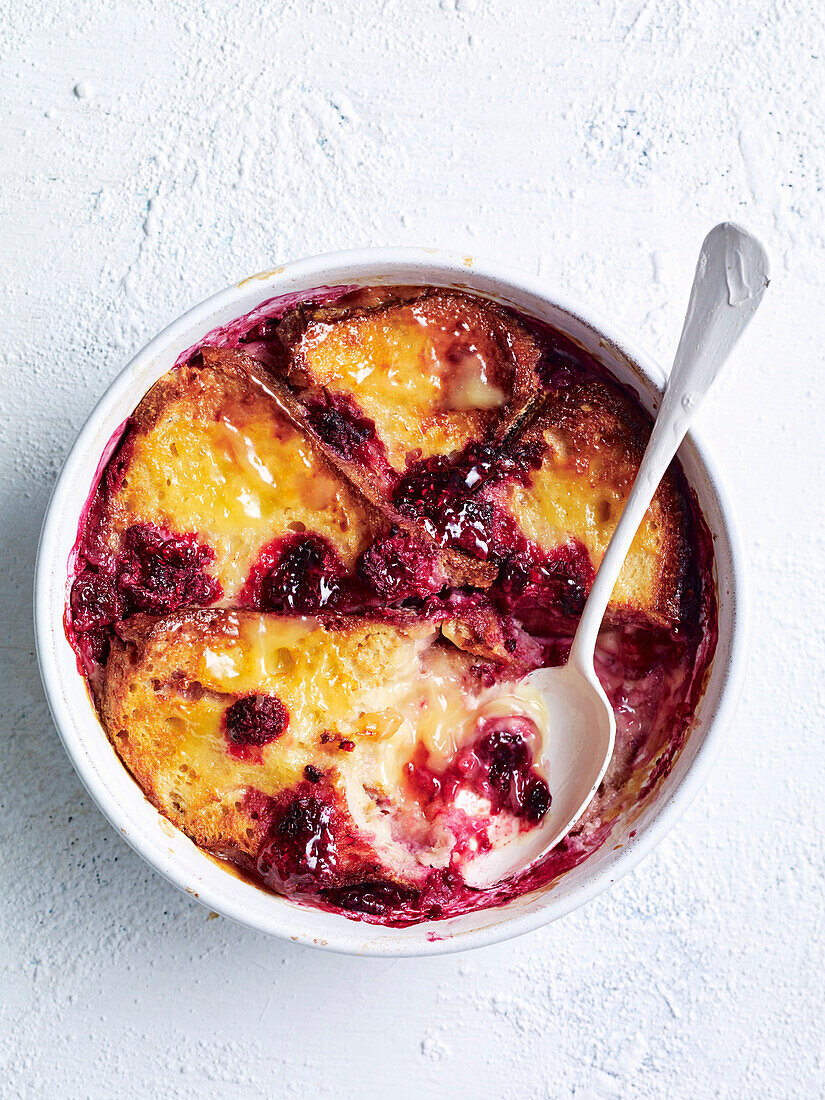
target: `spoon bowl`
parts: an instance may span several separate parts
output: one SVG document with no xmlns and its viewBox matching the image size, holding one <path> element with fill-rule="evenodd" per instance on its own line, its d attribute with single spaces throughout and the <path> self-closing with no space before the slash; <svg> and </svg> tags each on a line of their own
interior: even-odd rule
<svg viewBox="0 0 825 1100">
<path fill-rule="evenodd" d="M 553 779 L 552 801 L 539 827 L 515 835 L 507 844 L 479 854 L 463 870 L 465 882 L 473 888 L 482 889 L 494 885 L 520 868 L 528 866 L 564 838 L 590 803 L 597 790 L 612 756 L 616 730 L 615 714 L 591 664 L 589 668 L 571 660 L 559 667 L 538 669 L 525 678 L 523 685 L 540 693 L 545 716 L 541 758 L 536 763 L 543 774 Z"/>
</svg>

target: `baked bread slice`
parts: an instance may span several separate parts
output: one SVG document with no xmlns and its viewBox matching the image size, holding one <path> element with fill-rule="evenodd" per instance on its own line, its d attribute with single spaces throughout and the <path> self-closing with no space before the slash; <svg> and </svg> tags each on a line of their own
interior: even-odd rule
<svg viewBox="0 0 825 1100">
<path fill-rule="evenodd" d="M 428 822 L 415 799 L 405 801 L 406 767 L 416 745 L 422 745 L 433 762 L 449 762 L 475 718 L 472 702 L 495 665 L 481 657 L 468 655 L 439 639 L 438 625 L 420 620 L 386 622 L 337 616 L 327 620 L 218 609 L 180 612 L 160 618 L 139 614 L 120 626 L 108 659 L 100 704 L 103 725 L 119 754 L 155 807 L 203 848 L 262 869 L 259 861 L 269 859 L 273 885 L 288 889 L 328 889 L 384 877 L 416 883 L 435 865 L 448 859 L 451 844 L 442 827 Z M 308 844 L 315 829 L 318 863 L 312 868 L 290 840 L 289 827 Z M 286 813 L 295 819 L 282 835 L 278 830 Z"/>
<path fill-rule="evenodd" d="M 650 431 L 647 419 L 622 390 L 607 381 L 591 379 L 554 388 L 533 403 L 527 414 L 498 445 L 467 449 L 458 465 L 435 458 L 411 468 L 394 489 L 394 505 L 406 515 L 415 516 L 440 544 L 479 557 L 498 566 L 491 590 L 501 607 L 535 625 L 543 613 L 555 611 L 571 619 L 579 614 L 638 469 Z M 660 486 L 631 549 L 609 605 L 611 618 L 632 618 L 663 628 L 680 622 L 682 590 L 690 555 L 687 508 L 674 468 Z"/>
<path fill-rule="evenodd" d="M 594 380 L 549 392 L 515 445 L 528 457 L 534 449 L 539 461 L 527 478 L 511 480 L 500 485 L 495 493 L 501 507 L 512 517 L 527 540 L 544 554 L 547 565 L 571 566 L 571 576 L 580 581 L 586 594 L 616 526 L 636 476 L 650 433 L 649 421 L 624 392 L 608 382 Z M 688 518 L 675 466 L 662 481 L 633 542 L 608 606 L 613 620 L 626 617 L 669 628 L 680 622 L 682 591 L 689 560 Z M 588 561 L 582 566 L 582 548 Z"/>
<path fill-rule="evenodd" d="M 542 347 L 534 335 L 511 314 L 489 302 L 453 290 L 428 290 L 415 296 L 408 290 L 404 301 L 380 301 L 371 307 L 348 308 L 345 302 L 329 307 L 303 308 L 286 315 L 277 330 L 286 351 L 284 375 L 304 407 L 312 429 L 345 461 L 367 465 L 388 484 L 412 462 L 461 450 L 471 442 L 486 439 L 506 419 L 512 419 L 537 390 Z"/>
<path fill-rule="evenodd" d="M 103 544 L 115 555 L 120 549 L 126 532 L 135 525 L 148 524 L 165 531 L 193 535 L 214 554 L 207 571 L 218 581 L 226 603 L 236 603 L 264 546 L 274 539 L 298 535 L 322 538 L 349 573 L 358 555 L 373 541 L 382 524 L 380 516 L 325 458 L 313 441 L 292 422 L 257 377 L 254 361 L 235 350 L 203 349 L 201 365 L 183 365 L 163 377 L 148 393 L 133 415 L 120 475 L 109 491 L 101 520 Z"/>
</svg>

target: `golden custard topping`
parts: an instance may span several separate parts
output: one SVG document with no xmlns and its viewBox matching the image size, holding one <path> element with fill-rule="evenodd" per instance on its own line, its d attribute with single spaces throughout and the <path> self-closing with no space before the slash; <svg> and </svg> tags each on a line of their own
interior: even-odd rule
<svg viewBox="0 0 825 1100">
<path fill-rule="evenodd" d="M 561 660 L 640 461 L 650 424 L 634 399 L 561 335 L 481 299 L 456 291 L 406 287 L 330 292 L 326 300 L 272 305 L 269 316 L 234 323 L 182 358 L 140 401 L 89 499 L 73 557 L 66 625 L 110 741 L 153 805 L 206 851 L 231 862 L 266 888 L 376 922 L 407 924 L 491 905 L 550 881 L 604 842 L 619 816 L 651 792 L 680 751 L 716 640 L 709 541 L 676 464 L 656 495 L 614 592 L 599 668 L 618 717 L 615 761 L 589 815 L 562 845 L 524 875 L 491 891 L 472 890 L 461 871 L 476 854 L 539 825 L 552 800 L 553 778 L 543 771 L 541 701 L 518 683 L 530 669 Z"/>
<path fill-rule="evenodd" d="M 319 389 L 332 396 L 347 396 L 374 424 L 392 469 L 402 471 L 409 461 L 452 452 L 485 435 L 502 411 L 529 383 L 539 353 L 530 333 L 510 315 L 491 307 L 447 292 L 344 316 L 334 320 L 310 319 L 299 336 L 291 341 L 289 377 L 309 392 Z"/>
</svg>

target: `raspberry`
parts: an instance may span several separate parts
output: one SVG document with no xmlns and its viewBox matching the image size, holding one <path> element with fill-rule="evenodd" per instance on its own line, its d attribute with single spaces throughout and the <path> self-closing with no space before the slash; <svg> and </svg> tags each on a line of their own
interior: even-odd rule
<svg viewBox="0 0 825 1100">
<path fill-rule="evenodd" d="M 493 813 L 506 809 L 515 816 L 526 820 L 532 825 L 537 825 L 550 807 L 551 797 L 545 781 L 533 768 L 533 759 L 528 739 L 536 738 L 535 725 L 530 719 L 516 715 L 486 721 L 482 726 L 480 739 L 460 752 L 445 771 L 436 774 L 427 764 L 426 755 L 420 752 L 407 767 L 408 779 L 427 803 L 445 804 L 453 801 L 462 786 L 471 788 L 490 801 Z"/>
<path fill-rule="evenodd" d="M 339 816 L 330 793 L 305 783 L 277 798 L 267 834 L 257 856 L 257 868 L 267 885 L 289 892 L 300 890 L 315 890 L 339 886 L 338 872 L 339 858 L 336 833 L 339 829 Z"/>
<path fill-rule="evenodd" d="M 147 611 L 155 613 L 167 613 L 185 606 L 204 606 L 213 602 L 222 594 L 221 587 L 217 581 L 203 573 L 203 566 L 215 559 L 210 547 L 200 545 L 195 535 L 190 534 L 179 536 L 169 534 L 150 524 L 132 525 L 125 533 L 123 548 L 116 562 L 117 584 L 127 603 L 130 611 Z"/>
<path fill-rule="evenodd" d="M 423 598 L 441 590 L 446 582 L 437 550 L 422 539 L 396 530 L 389 537 L 377 541 L 361 554 L 357 564 L 357 574 L 362 583 L 377 597 L 384 602 L 392 603 L 411 598 Z"/>
<path fill-rule="evenodd" d="M 72 622 L 75 629 L 81 633 L 118 621 L 124 617 L 126 610 L 126 603 L 122 594 L 118 591 L 114 576 L 107 573 L 98 573 L 88 570 L 77 576 L 71 589 L 71 600 Z"/>
<path fill-rule="evenodd" d="M 232 744 L 240 746 L 262 746 L 275 740 L 283 734 L 289 724 L 289 712 L 278 697 L 263 695 L 251 695 L 238 700 L 229 707 L 225 713 L 225 727 L 227 738 Z"/>
<path fill-rule="evenodd" d="M 215 558 L 211 548 L 199 544 L 195 535 L 173 535 L 150 524 L 137 524 L 125 531 L 121 552 L 113 559 L 101 560 L 97 567 L 88 567 L 75 578 L 70 597 L 73 629 L 80 635 L 100 635 L 91 648 L 98 657 L 109 651 L 101 632 L 138 610 L 156 614 L 167 613 L 185 606 L 205 606 L 220 598 L 222 589 L 218 581 L 203 572 L 203 567 Z"/>
<path fill-rule="evenodd" d="M 363 444 L 375 438 L 375 425 L 373 421 L 360 415 L 352 402 L 342 395 L 325 395 L 322 403 L 307 403 L 307 419 L 319 437 L 338 455 L 348 461 L 354 457 Z"/>
<path fill-rule="evenodd" d="M 416 900 L 420 894 L 416 891 L 397 883 L 385 881 L 359 883 L 351 886 L 323 891 L 324 900 L 343 910 L 366 913 L 375 916 L 381 916 L 398 910 Z"/>
<path fill-rule="evenodd" d="M 273 541 L 260 557 L 264 562 L 268 554 L 272 563 L 262 580 L 259 597 L 261 609 L 266 610 L 311 614 L 334 604 L 341 594 L 341 584 L 345 571 L 343 565 L 331 545 L 319 535 L 290 535 Z"/>
</svg>

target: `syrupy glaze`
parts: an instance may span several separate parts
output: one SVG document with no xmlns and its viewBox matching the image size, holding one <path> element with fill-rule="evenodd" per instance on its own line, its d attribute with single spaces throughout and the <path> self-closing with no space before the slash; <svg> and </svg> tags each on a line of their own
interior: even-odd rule
<svg viewBox="0 0 825 1100">
<path fill-rule="evenodd" d="M 459 809 L 462 792 L 472 791 L 521 829 L 540 823 L 553 792 L 537 768 L 529 718 L 488 719 L 437 761 L 422 743 L 411 743 L 401 782 L 421 821 L 448 822 L 455 839 L 453 856 L 412 883 L 366 873 L 362 881 L 344 881 L 338 873 L 343 835 L 351 846 L 351 821 L 345 826 L 339 799 L 316 761 L 305 764 L 297 783 L 273 796 L 249 785 L 245 805 L 259 823 L 263 839 L 255 859 L 237 851 L 233 862 L 259 884 L 370 923 L 402 926 L 488 908 L 550 884 L 604 845 L 619 820 L 639 812 L 678 758 L 706 682 L 717 639 L 712 542 L 693 495 L 679 471 L 692 559 L 678 624 L 667 630 L 634 621 L 616 622 L 601 633 L 596 668 L 617 716 L 616 749 L 606 777 L 585 816 L 556 848 L 528 870 L 488 891 L 471 890 L 461 879 L 460 862 L 467 850 L 490 843 L 489 833 Z M 277 536 L 262 547 L 235 602 L 236 606 L 289 615 L 377 612 L 470 623 L 474 616 L 494 620 L 502 650 L 529 668 L 563 663 L 595 569 L 586 548 L 574 538 L 547 552 L 526 537 L 491 488 L 503 484 L 528 487 L 541 458 L 533 445 L 511 446 L 507 439 L 468 443 L 451 452 L 414 457 L 405 464 L 379 440 L 375 421 L 349 395 L 329 388 L 313 392 L 305 403 L 306 420 L 332 454 L 371 471 L 399 514 L 420 525 L 432 542 L 395 527 L 367 546 L 349 572 L 327 539 L 311 532 Z M 116 555 L 100 541 L 99 518 L 130 459 L 133 437 L 129 423 L 118 434 L 83 512 L 70 567 L 72 586 L 65 625 L 83 673 L 96 690 L 117 624 L 136 612 L 161 613 L 216 604 L 223 594 L 220 582 L 209 573 L 213 550 L 198 543 L 197 534 L 133 525 Z M 299 303 L 358 304 L 370 292 L 338 287 L 270 302 L 207 337 L 178 361 L 196 361 L 202 346 L 239 348 L 273 364 L 283 353 L 275 335 L 276 322 Z M 255 766 L 290 725 L 290 713 L 279 698 L 250 693 L 233 704 L 221 719 L 228 757 Z M 547 350 L 539 369 L 544 386 L 561 388 L 604 375 L 597 362 L 558 332 L 523 316 L 518 321 L 537 335 Z M 460 551 L 495 567 L 497 580 L 489 590 L 447 589 L 433 546 Z M 458 388 L 486 408 L 462 349 Z M 495 665 L 478 664 L 480 687 L 492 687 Z M 335 747 L 339 754 L 353 752 L 354 742 L 343 739 Z M 505 400 L 497 388 L 491 409 Z M 438 389 L 435 375 L 426 384 Z"/>
</svg>

